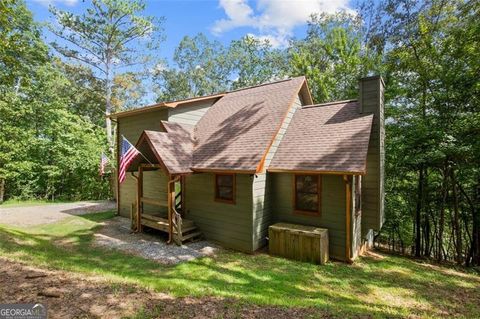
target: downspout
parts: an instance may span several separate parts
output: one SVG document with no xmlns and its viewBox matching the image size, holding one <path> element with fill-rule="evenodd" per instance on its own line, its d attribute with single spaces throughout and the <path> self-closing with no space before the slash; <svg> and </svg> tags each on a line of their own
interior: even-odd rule
<svg viewBox="0 0 480 319">
<path fill-rule="evenodd" d="M 168 216 L 169 226 L 169 238 L 167 242 L 167 244 L 171 244 L 173 240 L 173 215 L 174 197 L 173 195 L 175 191 L 174 184 L 181 179 L 181 175 L 178 175 L 172 179 L 172 175 L 169 175 L 169 181 L 167 185 L 167 190 L 168 194 L 167 201 Z"/>
<path fill-rule="evenodd" d="M 351 257 L 351 194 L 351 180 L 350 176 L 344 174 L 343 178 L 345 183 L 346 203 L 346 207 L 345 211 L 346 215 L 346 240 L 345 244 L 346 244 L 345 254 L 346 254 L 345 258 L 347 263 L 353 263 L 353 261 Z"/>
</svg>

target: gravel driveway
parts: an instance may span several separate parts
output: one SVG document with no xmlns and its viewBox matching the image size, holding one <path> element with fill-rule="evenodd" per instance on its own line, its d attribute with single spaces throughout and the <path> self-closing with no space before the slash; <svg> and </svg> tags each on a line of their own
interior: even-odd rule
<svg viewBox="0 0 480 319">
<path fill-rule="evenodd" d="M 213 244 L 204 240 L 187 244 L 180 246 L 173 244 L 167 245 L 164 236 L 160 233 L 151 234 L 143 233 L 131 233 L 130 228 L 130 219 L 117 216 L 103 222 L 103 227 L 95 233 L 94 245 L 110 249 L 116 249 L 120 250 L 165 264 L 174 264 L 204 256 L 214 255 L 220 248 Z M 4 208 L 0 208 L 0 224 L 23 227 L 44 224 L 53 223 L 69 217 L 73 215 L 81 215 L 96 212 L 111 210 L 115 208 L 115 202 L 107 201 L 85 201 L 63 204 L 57 204 Z"/>
<path fill-rule="evenodd" d="M 32 206 L 0 208 L 0 224 L 4 224 L 14 226 L 30 226 L 51 223 L 61 220 L 73 215 L 79 215 L 110 210 L 115 209 L 115 202 L 109 201 L 82 201 L 80 202 Z"/>
</svg>

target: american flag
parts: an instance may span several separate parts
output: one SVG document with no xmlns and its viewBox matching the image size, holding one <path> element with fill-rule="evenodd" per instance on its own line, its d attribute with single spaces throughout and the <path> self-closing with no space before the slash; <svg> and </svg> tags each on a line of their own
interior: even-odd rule
<svg viewBox="0 0 480 319">
<path fill-rule="evenodd" d="M 126 138 L 122 136 L 121 152 L 119 172 L 119 183 L 121 183 L 125 180 L 126 176 L 126 170 L 131 162 L 139 153 L 139 152 Z"/>
<path fill-rule="evenodd" d="M 107 156 L 103 153 L 101 155 L 100 170 L 100 174 L 102 177 L 105 173 L 105 169 L 109 161 Z"/>
</svg>

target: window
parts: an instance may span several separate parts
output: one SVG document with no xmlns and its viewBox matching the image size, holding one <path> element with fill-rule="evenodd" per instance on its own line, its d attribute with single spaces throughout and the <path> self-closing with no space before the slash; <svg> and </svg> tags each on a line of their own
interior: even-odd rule
<svg viewBox="0 0 480 319">
<path fill-rule="evenodd" d="M 295 211 L 299 213 L 320 214 L 320 201 L 321 179 L 320 175 L 295 175 L 294 187 L 295 191 Z"/>
<path fill-rule="evenodd" d="M 215 174 L 215 200 L 218 201 L 230 203 L 235 203 L 235 174 Z"/>
<path fill-rule="evenodd" d="M 361 177 L 360 175 L 355 177 L 355 213 L 357 216 L 361 214 L 361 209 L 362 205 L 361 200 Z"/>
</svg>

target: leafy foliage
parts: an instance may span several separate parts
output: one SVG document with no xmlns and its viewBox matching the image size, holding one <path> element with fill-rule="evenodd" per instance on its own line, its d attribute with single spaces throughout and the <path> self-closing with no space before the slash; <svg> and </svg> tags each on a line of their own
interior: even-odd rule
<svg viewBox="0 0 480 319">
<path fill-rule="evenodd" d="M 20 37 L 23 39 L 13 45 L 7 42 L 1 42 L 2 51 L 18 58 L 20 65 L 10 63 L 8 59 L 3 60 L 5 72 L 1 74 L 0 87 L 1 92 L 0 101 L 0 178 L 5 184 L 7 197 L 34 198 L 69 198 L 73 199 L 104 198 L 108 195 L 108 185 L 98 175 L 98 165 L 100 153 L 104 146 L 102 129 L 79 112 L 73 112 L 82 105 L 69 94 L 64 94 L 70 90 L 72 82 L 59 70 L 58 66 L 47 54 L 46 45 L 42 42 L 37 25 L 33 23 L 31 15 L 21 2 L 11 2 L 9 14 L 11 18 L 4 21 L 3 30 L 10 30 L 11 38 Z"/>
<path fill-rule="evenodd" d="M 57 37 L 57 41 L 51 43 L 54 49 L 65 57 L 73 60 L 91 68 L 92 72 L 103 84 L 103 95 L 105 99 L 106 133 L 108 144 L 113 156 L 113 143 L 111 123 L 109 116 L 116 107 L 128 106 L 128 102 L 121 101 L 133 97 L 134 102 L 138 102 L 138 96 L 132 95 L 132 85 L 139 87 L 138 83 L 147 70 L 156 64 L 159 46 L 163 38 L 161 24 L 163 20 L 152 16 L 141 15 L 145 8 L 145 2 L 141 0 L 130 1 L 122 0 L 93 0 L 90 7 L 86 11 L 79 15 L 51 7 L 51 11 L 60 27 L 51 24 L 49 30 Z M 139 65 L 147 69 L 138 71 Z M 112 103 L 112 93 L 114 94 L 115 104 Z"/>
</svg>

